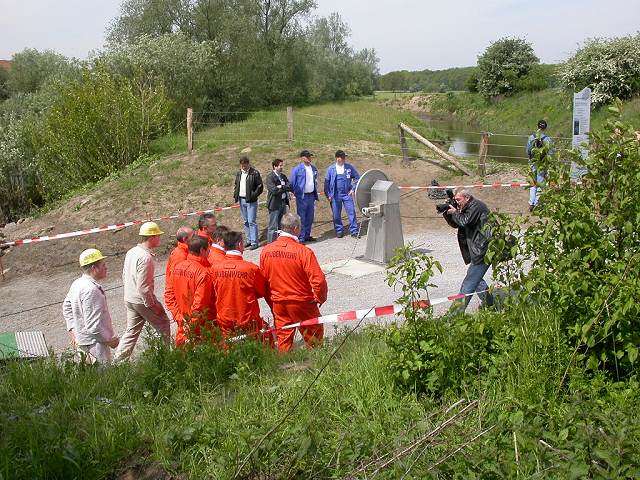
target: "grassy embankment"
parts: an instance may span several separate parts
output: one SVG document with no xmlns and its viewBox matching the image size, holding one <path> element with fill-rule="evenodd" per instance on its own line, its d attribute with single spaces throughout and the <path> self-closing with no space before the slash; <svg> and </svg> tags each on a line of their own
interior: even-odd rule
<svg viewBox="0 0 640 480">
<path fill-rule="evenodd" d="M 451 115 L 460 121 L 475 125 L 482 129 L 494 132 L 513 134 L 528 134 L 535 129 L 536 122 L 541 118 L 547 119 L 549 126 L 549 134 L 558 137 L 570 137 L 572 133 L 573 97 L 571 92 L 556 88 L 535 92 L 523 92 L 489 104 L 478 94 L 463 92 L 457 92 L 438 94 L 425 94 L 422 101 L 417 103 L 428 112 L 439 115 Z M 636 125 L 640 124 L 640 96 L 624 103 L 622 119 Z M 607 107 L 592 108 L 591 119 L 591 129 L 595 130 L 603 125 L 608 115 Z"/>
</svg>

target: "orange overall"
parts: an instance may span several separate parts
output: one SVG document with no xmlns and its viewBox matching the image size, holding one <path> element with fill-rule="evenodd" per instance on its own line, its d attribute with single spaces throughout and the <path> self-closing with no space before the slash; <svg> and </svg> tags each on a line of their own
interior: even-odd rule
<svg viewBox="0 0 640 480">
<path fill-rule="evenodd" d="M 209 252 L 208 261 L 212 267 L 225 260 L 226 256 L 224 249 L 219 248 L 217 245 L 214 244 L 210 247 Z"/>
<path fill-rule="evenodd" d="M 279 351 L 285 352 L 291 349 L 296 329 L 282 329 L 283 326 L 321 316 L 318 307 L 327 300 L 328 289 L 326 280 L 313 251 L 286 234 L 282 234 L 278 239 L 263 248 L 260 258 L 260 268 L 268 283 L 273 304 L 273 309 Z M 299 327 L 299 329 L 307 346 L 311 347 L 322 342 L 324 330 L 322 325 Z"/>
<path fill-rule="evenodd" d="M 267 284 L 258 266 L 250 262 L 244 260 L 239 252 L 228 252 L 224 261 L 212 265 L 216 298 L 217 321 L 224 337 L 228 338 L 236 333 L 245 333 L 264 340 L 268 343 L 273 344 L 271 333 L 265 335 L 259 333 L 263 329 L 269 329 L 268 325 L 260 315 L 259 298 L 267 297 L 269 302 Z"/>
<path fill-rule="evenodd" d="M 166 307 L 171 313 L 175 321 L 178 309 L 175 297 L 171 288 L 168 288 L 171 282 L 171 276 L 176 265 L 187 258 L 188 254 L 188 248 L 186 244 L 179 242 L 175 248 L 172 251 L 168 259 L 165 272 L 165 286 L 164 299 Z"/>
<path fill-rule="evenodd" d="M 182 345 L 188 342 L 188 330 L 194 339 L 199 339 L 204 334 L 203 329 L 210 328 L 214 325 L 216 316 L 215 298 L 209 264 L 207 259 L 189 253 L 187 259 L 177 264 L 173 271 L 169 288 L 175 297 L 177 305 L 177 313 L 176 320 L 178 327 L 176 334 L 176 345 Z M 184 322 L 188 318 L 188 325 Z"/>
</svg>

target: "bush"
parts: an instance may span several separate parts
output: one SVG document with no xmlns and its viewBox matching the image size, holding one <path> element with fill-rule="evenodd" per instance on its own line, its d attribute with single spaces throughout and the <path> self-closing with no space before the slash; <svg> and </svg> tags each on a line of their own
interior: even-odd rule
<svg viewBox="0 0 640 480">
<path fill-rule="evenodd" d="M 508 95 L 517 92 L 518 81 L 527 75 L 533 66 L 539 62 L 530 44 L 523 39 L 515 38 L 503 38 L 491 44 L 478 59 L 478 79 L 477 86 L 478 92 L 487 99 L 501 95 Z"/>
<path fill-rule="evenodd" d="M 70 190 L 101 179 L 136 160 L 147 153 L 149 141 L 166 129 L 166 117 L 170 105 L 161 89 L 148 87 L 137 90 L 123 78 L 113 77 L 101 70 L 85 71 L 80 79 L 57 85 L 58 93 L 36 127 L 35 146 L 42 191 L 47 200 L 57 199 L 67 194 Z"/>
<path fill-rule="evenodd" d="M 640 34 L 610 39 L 593 39 L 586 41 L 582 47 L 559 68 L 559 77 L 563 85 L 574 90 L 580 90 L 589 86 L 592 90 L 592 102 L 597 105 L 609 103 L 615 98 L 627 99 L 640 93 Z"/>
</svg>

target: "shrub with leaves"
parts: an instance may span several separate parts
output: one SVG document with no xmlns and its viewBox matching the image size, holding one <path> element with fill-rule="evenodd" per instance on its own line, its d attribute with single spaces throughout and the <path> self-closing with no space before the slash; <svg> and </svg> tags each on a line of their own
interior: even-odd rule
<svg viewBox="0 0 640 480">
<path fill-rule="evenodd" d="M 556 312 L 569 338 L 576 348 L 576 357 L 591 369 L 604 369 L 617 378 L 625 378 L 637 372 L 640 343 L 640 270 L 640 175 L 636 172 L 640 161 L 640 143 L 633 127 L 613 118 L 603 128 L 591 135 L 591 154 L 583 161 L 578 154 L 573 154 L 574 160 L 589 169 L 579 185 L 572 183 L 565 164 L 549 156 L 535 160 L 547 173 L 547 187 L 542 194 L 537 218 L 526 230 L 521 242 L 513 248 L 519 268 L 508 271 L 508 267 L 500 264 L 496 253 L 491 257 L 496 271 L 506 276 L 509 283 L 521 291 L 521 301 L 529 302 L 533 299 Z M 515 228 L 504 219 L 493 232 Z M 531 270 L 524 269 L 524 261 L 531 263 Z"/>
<path fill-rule="evenodd" d="M 597 104 L 608 104 L 615 98 L 627 99 L 640 93 L 640 34 L 610 39 L 590 39 L 570 58 L 559 68 L 558 74 L 561 81 L 566 87 L 579 90 L 589 86 L 592 90 L 592 103 Z"/>
<path fill-rule="evenodd" d="M 519 83 L 539 61 L 530 44 L 521 38 L 502 38 L 489 46 L 478 58 L 478 71 L 477 90 L 484 97 L 488 99 L 500 95 L 507 95 L 517 92 L 516 88 Z"/>
</svg>

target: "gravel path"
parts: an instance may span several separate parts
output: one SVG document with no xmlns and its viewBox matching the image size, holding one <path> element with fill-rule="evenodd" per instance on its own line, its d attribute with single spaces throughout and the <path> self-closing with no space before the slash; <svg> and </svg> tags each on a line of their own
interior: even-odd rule
<svg viewBox="0 0 640 480">
<path fill-rule="evenodd" d="M 0 332 L 40 330 L 44 332 L 48 345 L 57 353 L 70 347 L 61 312 L 61 303 L 71 283 L 80 273 L 74 266 L 69 266 L 68 270 L 49 276 L 33 275 L 16 278 L 0 287 Z M 355 309 L 362 309 L 394 303 L 399 295 L 385 283 L 385 272 L 379 272 L 356 278 L 332 272 L 327 274 L 329 289 L 328 301 L 320 308 L 323 315 Z M 446 228 L 418 234 L 405 235 L 405 243 L 413 242 L 414 246 L 430 254 L 442 264 L 445 273 L 436 275 L 433 282 L 439 286 L 430 292 L 431 298 L 438 298 L 457 293 L 466 270 L 458 248 L 455 229 Z M 310 245 L 315 252 L 321 265 L 364 255 L 367 237 L 359 239 L 346 237 L 341 239 L 329 238 Z M 123 256 L 109 258 L 109 275 L 103 282 L 116 331 L 120 335 L 126 326 L 120 275 L 122 267 Z M 160 299 L 164 290 L 164 275 L 156 278 L 156 291 Z M 260 250 L 245 252 L 245 259 L 258 263 Z M 264 318 L 272 322 L 271 314 L 265 302 L 261 301 Z M 156 274 L 164 272 L 166 258 L 158 262 Z M 436 306 L 436 314 L 448 309 L 449 304 Z M 478 299 L 474 296 L 470 308 L 477 308 Z M 331 335 L 337 328 L 328 325 L 327 334 Z M 30 309 L 34 310 L 17 314 L 12 313 Z M 387 317 L 386 322 L 393 321 L 393 317 Z M 50 306 L 33 309 L 45 305 Z"/>
</svg>

